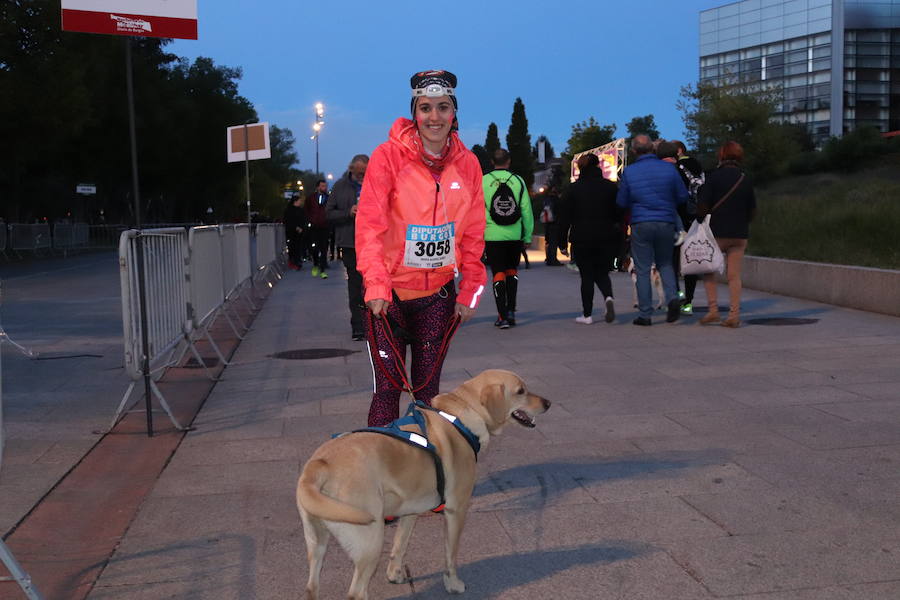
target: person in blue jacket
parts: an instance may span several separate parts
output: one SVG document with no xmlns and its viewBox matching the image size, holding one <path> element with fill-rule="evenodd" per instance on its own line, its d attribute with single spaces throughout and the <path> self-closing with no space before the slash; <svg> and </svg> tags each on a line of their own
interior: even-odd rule
<svg viewBox="0 0 900 600">
<path fill-rule="evenodd" d="M 637 278 L 636 283 L 640 315 L 632 321 L 634 325 L 647 326 L 652 324 L 652 314 L 651 267 L 655 264 L 661 276 L 667 307 L 667 322 L 675 322 L 680 316 L 680 302 L 677 296 L 674 271 L 672 262 L 675 237 L 679 227 L 678 205 L 687 202 L 688 193 L 675 166 L 661 160 L 655 155 L 652 141 L 645 135 L 636 135 L 631 142 L 631 148 L 637 158 L 634 163 L 624 169 L 616 201 L 619 206 L 631 212 L 631 252 Z"/>
</svg>

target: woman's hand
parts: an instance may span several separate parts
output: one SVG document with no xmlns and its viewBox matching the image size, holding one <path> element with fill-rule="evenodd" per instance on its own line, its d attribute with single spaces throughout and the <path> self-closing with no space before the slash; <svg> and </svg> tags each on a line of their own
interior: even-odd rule
<svg viewBox="0 0 900 600">
<path fill-rule="evenodd" d="M 390 303 L 389 301 L 382 299 L 374 299 L 367 302 L 366 304 L 369 309 L 372 313 L 375 318 L 380 318 L 382 314 L 386 314 L 386 312 Z"/>
<path fill-rule="evenodd" d="M 475 309 L 470 308 L 464 304 L 456 303 L 455 308 L 455 314 L 460 317 L 460 323 L 464 323 L 472 317 L 475 313 Z"/>
</svg>

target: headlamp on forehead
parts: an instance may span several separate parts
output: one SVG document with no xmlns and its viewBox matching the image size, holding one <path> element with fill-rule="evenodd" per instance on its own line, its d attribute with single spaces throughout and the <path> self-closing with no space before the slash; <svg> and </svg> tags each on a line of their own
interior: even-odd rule
<svg viewBox="0 0 900 600">
<path fill-rule="evenodd" d="M 417 88 L 412 90 L 412 95 L 414 98 L 423 96 L 431 98 L 435 98 L 445 96 L 454 96 L 454 89 L 450 87 L 446 87 L 439 84 L 430 84 L 422 88 Z"/>
</svg>

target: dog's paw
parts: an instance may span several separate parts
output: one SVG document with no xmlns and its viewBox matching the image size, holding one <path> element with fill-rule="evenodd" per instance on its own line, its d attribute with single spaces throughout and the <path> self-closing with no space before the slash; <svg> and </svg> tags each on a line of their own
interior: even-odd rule
<svg viewBox="0 0 900 600">
<path fill-rule="evenodd" d="M 448 573 L 444 573 L 443 578 L 444 586 L 447 592 L 451 594 L 461 594 L 466 591 L 466 587 L 463 581 L 456 576 L 452 576 Z"/>
<path fill-rule="evenodd" d="M 410 579 L 407 570 L 402 567 L 402 565 L 397 565 L 389 564 L 387 571 L 387 578 L 390 583 L 399 584 L 407 583 Z"/>
</svg>

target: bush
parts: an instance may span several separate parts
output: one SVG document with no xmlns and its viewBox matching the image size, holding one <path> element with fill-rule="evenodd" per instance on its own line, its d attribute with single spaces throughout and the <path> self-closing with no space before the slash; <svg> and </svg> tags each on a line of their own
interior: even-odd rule
<svg viewBox="0 0 900 600">
<path fill-rule="evenodd" d="M 819 262 L 896 269 L 900 269 L 900 237 L 896 234 L 900 227 L 900 182 L 886 178 L 877 170 L 852 175 L 823 174 L 790 178 L 758 190 L 758 217 L 751 226 L 749 252 L 755 255 Z"/>
</svg>

